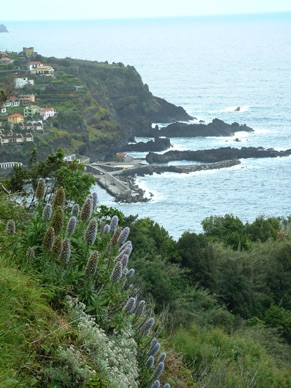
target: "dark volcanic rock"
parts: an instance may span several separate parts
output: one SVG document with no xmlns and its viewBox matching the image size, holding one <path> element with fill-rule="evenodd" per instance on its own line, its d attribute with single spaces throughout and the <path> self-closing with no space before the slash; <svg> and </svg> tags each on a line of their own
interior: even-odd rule
<svg viewBox="0 0 291 388">
<path fill-rule="evenodd" d="M 154 136 L 158 134 L 158 136 L 177 137 L 195 137 L 218 136 L 233 136 L 235 132 L 243 131 L 248 132 L 253 132 L 253 129 L 245 125 L 246 124 L 241 125 L 236 122 L 228 124 L 223 121 L 219 119 L 215 118 L 211 123 L 207 124 L 190 124 L 178 122 L 173 123 L 159 130 L 154 127 L 151 131 L 151 135 Z"/>
<path fill-rule="evenodd" d="M 134 144 L 129 144 L 123 147 L 123 151 L 127 151 L 146 152 L 153 151 L 158 152 L 163 151 L 171 147 L 170 139 L 166 138 L 156 138 L 153 140 L 151 140 L 147 142 L 138 142 Z"/>
<path fill-rule="evenodd" d="M 205 150 L 191 151 L 169 151 L 163 154 L 157 154 L 150 152 L 146 157 L 147 163 L 166 163 L 172 161 L 186 160 L 191 161 L 198 161 L 208 163 L 218 162 L 220 161 L 233 159 L 252 158 L 257 158 L 280 157 L 287 156 L 291 155 L 291 149 L 284 151 L 277 151 L 273 149 L 265 149 L 261 147 L 244 147 L 240 149 L 236 148 L 226 147 L 221 148 Z"/>
</svg>

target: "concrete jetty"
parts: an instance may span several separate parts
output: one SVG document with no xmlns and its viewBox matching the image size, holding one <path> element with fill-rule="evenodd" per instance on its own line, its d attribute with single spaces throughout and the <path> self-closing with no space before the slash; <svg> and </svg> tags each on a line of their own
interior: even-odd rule
<svg viewBox="0 0 291 388">
<path fill-rule="evenodd" d="M 155 173 L 159 174 L 164 172 L 187 173 L 196 172 L 206 170 L 233 167 L 241 162 L 238 160 L 234 159 L 220 162 L 191 165 L 170 166 L 166 165 L 148 165 L 144 164 L 140 161 L 135 160 L 132 164 L 122 163 L 115 164 L 117 162 L 100 163 L 86 164 L 87 171 L 94 175 L 98 184 L 103 188 L 119 202 L 125 202 L 129 203 L 136 202 L 144 202 L 150 200 L 144 196 L 145 192 L 134 184 L 134 177 L 137 175 L 141 176 L 148 175 Z"/>
</svg>

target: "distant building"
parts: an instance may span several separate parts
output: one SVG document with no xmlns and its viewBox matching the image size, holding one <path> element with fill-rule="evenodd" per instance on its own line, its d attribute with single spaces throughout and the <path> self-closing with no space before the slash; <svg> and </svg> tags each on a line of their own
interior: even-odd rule
<svg viewBox="0 0 291 388">
<path fill-rule="evenodd" d="M 115 160 L 119 162 L 129 162 L 133 161 L 134 158 L 129 155 L 126 153 L 117 153 L 115 156 Z"/>
<path fill-rule="evenodd" d="M 45 120 L 50 117 L 52 117 L 56 115 L 56 112 L 54 108 L 41 108 L 40 110 L 39 108 L 39 113 L 42 117 L 44 121 Z"/>
<path fill-rule="evenodd" d="M 43 66 L 42 62 L 38 61 L 30 61 L 27 65 L 30 71 L 32 71 L 36 69 L 37 67 L 42 66 Z"/>
<path fill-rule="evenodd" d="M 15 61 L 14 60 L 9 58 L 10 57 L 1 57 L 0 60 L 0 64 L 7 64 L 5 65 L 9 64 L 11 64 Z"/>
<path fill-rule="evenodd" d="M 6 106 L 4 105 L 1 106 L 0 104 L 0 111 L 1 115 L 5 115 L 7 112 Z"/>
<path fill-rule="evenodd" d="M 23 47 L 23 54 L 28 57 L 30 57 L 34 56 L 34 48 L 32 47 L 26 48 L 28 47 Z"/>
<path fill-rule="evenodd" d="M 29 94 L 31 95 L 19 95 L 19 99 L 21 103 L 34 102 L 35 102 L 35 95 L 33 94 Z"/>
<path fill-rule="evenodd" d="M 22 77 L 17 77 L 14 79 L 15 87 L 16 89 L 20 89 L 27 85 L 34 85 L 34 80 L 27 78 L 29 77 L 24 76 Z"/>
<path fill-rule="evenodd" d="M 20 162 L 0 162 L 0 169 L 11 169 L 15 166 L 21 166 L 24 164 Z"/>
<path fill-rule="evenodd" d="M 15 113 L 13 114 L 8 116 L 8 122 L 15 124 L 16 124 L 20 123 L 24 121 L 24 118 L 22 114 Z"/>
<path fill-rule="evenodd" d="M 33 131 L 40 132 L 44 132 L 43 124 L 42 120 L 37 120 L 35 121 L 28 121 L 23 125 L 23 129 Z"/>
<path fill-rule="evenodd" d="M 35 68 L 36 69 L 31 70 L 31 74 L 47 76 L 53 76 L 54 74 L 54 69 L 50 66 L 40 65 Z"/>
<path fill-rule="evenodd" d="M 27 118 L 32 118 L 35 114 L 39 113 L 40 109 L 41 108 L 36 105 L 31 105 L 24 108 L 24 117 Z"/>
<path fill-rule="evenodd" d="M 15 145 L 13 144 L 19 145 L 23 144 L 26 142 L 33 142 L 34 140 L 33 135 L 30 133 L 21 134 L 17 133 L 12 133 L 6 134 L 7 135 L 0 134 L 0 142 L 2 146 L 9 145 Z"/>
<path fill-rule="evenodd" d="M 17 97 L 13 96 L 9 97 L 8 97 L 4 104 L 7 107 L 15 107 L 20 106 L 20 101 Z"/>
</svg>

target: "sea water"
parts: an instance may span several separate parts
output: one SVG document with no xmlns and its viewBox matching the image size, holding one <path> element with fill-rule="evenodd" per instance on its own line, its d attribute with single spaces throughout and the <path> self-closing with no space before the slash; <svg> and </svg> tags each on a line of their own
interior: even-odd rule
<svg viewBox="0 0 291 388">
<path fill-rule="evenodd" d="M 7 26 L 9 34 L 0 33 L 0 51 L 6 50 L 19 52 L 24 47 L 33 46 L 37 52 L 45 56 L 68 57 L 129 64 L 134 66 L 148 85 L 153 94 L 185 108 L 189 114 L 208 123 L 216 117 L 230 123 L 235 121 L 253 127 L 254 133 L 239 132 L 233 137 L 179 138 L 171 139 L 172 149 L 193 150 L 223 147 L 259 146 L 281 150 L 291 148 L 291 13 L 275 14 L 187 18 L 45 22 L 1 22 Z M 231 213 L 245 221 L 252 221 L 259 216 L 287 216 L 291 214 L 290 204 L 291 182 L 291 157 L 283 158 L 248 159 L 242 160 L 240 165 L 225 169 L 183 174 L 167 173 L 137 178 L 137 184 L 153 197 L 150 202 L 134 204 L 119 204 L 103 190 L 98 187 L 100 203 L 120 209 L 127 215 L 136 213 L 141 217 L 149 217 L 166 228 L 171 236 L 178 239 L 184 231 L 202 232 L 201 221 L 211 215 L 223 215 Z M 134 157 L 144 157 L 145 153 L 133 153 Z"/>
</svg>

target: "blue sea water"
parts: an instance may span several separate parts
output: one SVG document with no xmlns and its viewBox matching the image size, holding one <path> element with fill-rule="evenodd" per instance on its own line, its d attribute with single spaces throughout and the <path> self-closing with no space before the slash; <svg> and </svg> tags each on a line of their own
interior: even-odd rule
<svg viewBox="0 0 291 388">
<path fill-rule="evenodd" d="M 112 62 L 121 62 L 135 66 L 152 93 L 186 109 L 189 114 L 207 122 L 217 117 L 229 123 L 236 121 L 254 128 L 254 133 L 238 133 L 232 138 L 220 138 L 172 139 L 173 149 L 191 150 L 224 147 L 260 146 L 282 150 L 291 148 L 291 13 L 275 14 L 187 18 L 46 22 L 1 22 L 7 26 L 9 34 L 0 34 L 0 51 L 6 50 L 19 52 L 24 47 L 32 46 L 43 56 L 69 57 Z M 168 173 L 137 178 L 137 183 L 154 197 L 150 202 L 138 204 L 118 204 L 105 192 L 98 187 L 100 203 L 114 206 L 127 214 L 137 214 L 141 217 L 149 217 L 165 227 L 176 240 L 186 230 L 197 232 L 202 230 L 201 221 L 211 215 L 234 214 L 243 220 L 252 222 L 257 216 L 287 216 L 291 214 L 290 204 L 291 182 L 291 157 L 285 158 L 243 160 L 240 165 L 227 169 L 186 174 Z M 135 157 L 145 155 L 136 152 Z M 239 105 L 242 110 L 234 112 Z"/>
</svg>

